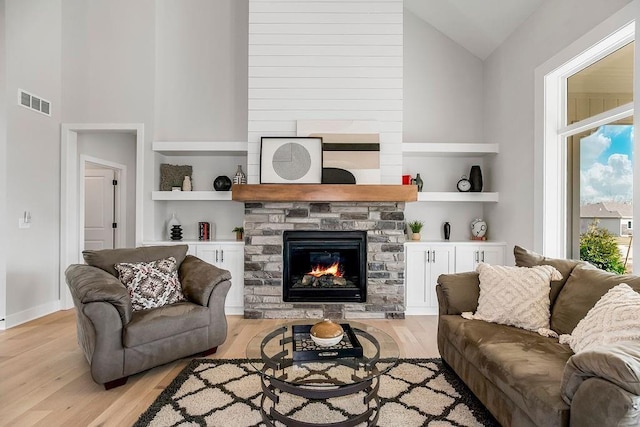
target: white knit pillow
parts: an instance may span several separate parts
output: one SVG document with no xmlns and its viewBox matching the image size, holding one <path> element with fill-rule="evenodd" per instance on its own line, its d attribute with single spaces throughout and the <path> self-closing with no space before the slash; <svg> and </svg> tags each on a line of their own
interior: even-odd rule
<svg viewBox="0 0 640 427">
<path fill-rule="evenodd" d="M 463 317 L 519 327 L 525 329 L 539 332 L 544 335 L 549 334 L 550 310 L 550 280 L 560 280 L 562 277 L 558 270 L 551 266 L 545 265 L 530 267 L 516 267 L 496 266 L 480 263 L 476 270 L 479 274 L 480 292 L 477 310 L 475 314 L 463 313 Z"/>
<path fill-rule="evenodd" d="M 577 325 L 570 335 L 566 334 L 560 336 L 560 343 L 568 343 L 572 350 L 576 353 L 590 350 L 593 346 L 611 344 L 623 341 L 640 341 L 640 294 L 635 291 L 627 284 L 622 283 L 610 289 L 605 295 L 604 294 Z"/>
</svg>

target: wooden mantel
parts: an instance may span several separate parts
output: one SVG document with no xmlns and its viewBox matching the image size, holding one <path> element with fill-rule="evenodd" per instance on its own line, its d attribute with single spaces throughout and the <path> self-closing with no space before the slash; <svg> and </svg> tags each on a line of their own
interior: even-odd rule
<svg viewBox="0 0 640 427">
<path fill-rule="evenodd" d="M 417 200 L 417 185 L 365 185 L 343 184 L 246 184 L 240 185 L 234 184 L 232 188 L 232 200 L 244 202 L 256 202 L 260 201 L 273 202 L 303 201 L 324 202 L 350 201 L 355 202 L 408 202 Z"/>
</svg>

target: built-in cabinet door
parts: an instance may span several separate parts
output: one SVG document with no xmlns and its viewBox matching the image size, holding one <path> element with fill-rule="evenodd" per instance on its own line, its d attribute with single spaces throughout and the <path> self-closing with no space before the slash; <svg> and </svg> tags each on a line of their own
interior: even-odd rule
<svg viewBox="0 0 640 427">
<path fill-rule="evenodd" d="M 504 265 L 505 252 L 504 245 L 481 244 L 483 245 L 458 245 L 456 248 L 456 254 L 455 269 L 456 273 L 463 272 L 474 271 L 479 263 L 484 263 L 496 265 Z"/>
<path fill-rule="evenodd" d="M 231 287 L 227 296 L 225 307 L 227 314 L 244 314 L 244 246 L 237 244 L 220 244 L 220 267 L 230 271 L 231 275 Z"/>
<path fill-rule="evenodd" d="M 232 276 L 231 283 L 231 288 L 226 299 L 225 308 L 227 314 L 243 314 L 244 310 L 244 246 L 234 243 L 218 243 L 214 244 L 198 244 L 196 256 L 204 261 L 223 269 L 229 270 Z"/>
<path fill-rule="evenodd" d="M 435 289 L 439 275 L 453 273 L 455 262 L 455 247 L 451 245 L 417 245 L 413 244 L 406 247 L 406 314 L 437 314 L 438 303 Z"/>
</svg>

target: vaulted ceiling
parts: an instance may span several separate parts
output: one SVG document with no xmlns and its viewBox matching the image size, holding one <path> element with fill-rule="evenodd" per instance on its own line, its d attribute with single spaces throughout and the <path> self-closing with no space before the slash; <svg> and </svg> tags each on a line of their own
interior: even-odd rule
<svg viewBox="0 0 640 427">
<path fill-rule="evenodd" d="M 405 7 L 420 18 L 431 25 L 476 56 L 484 60 L 520 25 L 546 0 L 404 0 Z"/>
</svg>

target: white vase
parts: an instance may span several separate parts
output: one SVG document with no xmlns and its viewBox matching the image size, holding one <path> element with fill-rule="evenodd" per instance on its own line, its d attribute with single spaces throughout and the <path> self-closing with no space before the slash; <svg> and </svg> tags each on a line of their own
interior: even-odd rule
<svg viewBox="0 0 640 427">
<path fill-rule="evenodd" d="M 192 190 L 192 186 L 191 179 L 189 176 L 185 176 L 183 180 L 182 189 L 182 191 L 190 191 Z"/>
<path fill-rule="evenodd" d="M 174 225 L 181 225 L 180 221 L 177 218 L 176 213 L 172 213 L 172 217 L 167 221 L 167 238 L 171 240 L 171 230 Z"/>
</svg>

